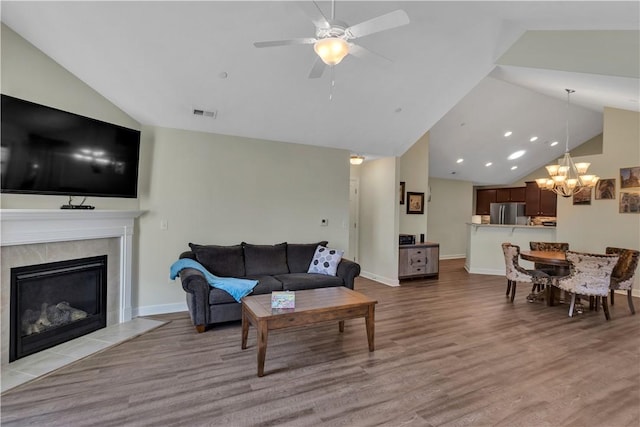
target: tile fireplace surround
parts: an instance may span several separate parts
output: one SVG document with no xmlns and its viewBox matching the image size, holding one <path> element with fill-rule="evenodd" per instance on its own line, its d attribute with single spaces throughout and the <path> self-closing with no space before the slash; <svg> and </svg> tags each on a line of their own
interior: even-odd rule
<svg viewBox="0 0 640 427">
<path fill-rule="evenodd" d="M 131 295 L 132 291 L 132 248 L 135 218 L 141 215 L 143 211 L 14 209 L 1 209 L 0 214 L 1 233 L 0 237 L 1 249 L 0 303 L 2 391 L 17 383 L 28 381 L 49 371 L 40 367 L 34 369 L 35 373 L 13 372 L 20 375 L 8 375 L 12 371 L 16 371 L 19 365 L 37 366 L 39 359 L 46 359 L 46 364 L 56 368 L 73 361 L 63 349 L 74 349 L 70 352 L 79 356 L 75 360 L 107 347 L 129 336 L 138 334 L 163 323 L 145 319 L 132 319 Z M 15 267 L 98 255 L 108 255 L 107 304 L 107 328 L 103 329 L 10 363 L 8 355 L 10 326 L 10 269 Z M 43 355 L 52 349 L 54 354 L 63 354 L 60 361 L 53 361 L 51 354 Z M 24 377 L 23 381 L 16 377 Z"/>
</svg>

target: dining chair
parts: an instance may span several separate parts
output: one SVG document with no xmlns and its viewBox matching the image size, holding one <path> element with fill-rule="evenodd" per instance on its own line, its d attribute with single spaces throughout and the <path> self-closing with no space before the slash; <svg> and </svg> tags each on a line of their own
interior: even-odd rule
<svg viewBox="0 0 640 427">
<path fill-rule="evenodd" d="M 520 247 L 507 242 L 501 244 L 505 260 L 507 284 L 506 296 L 510 296 L 511 302 L 514 301 L 516 289 L 516 282 L 534 283 L 534 287 L 543 287 L 546 285 L 550 284 L 550 276 L 546 273 L 539 270 L 527 270 L 520 266 L 518 262 L 520 254 Z"/>
<path fill-rule="evenodd" d="M 595 254 L 566 251 L 566 257 L 570 264 L 570 274 L 567 276 L 552 278 L 552 285 L 571 293 L 571 301 L 569 309 L 569 317 L 572 317 L 576 303 L 576 299 L 578 295 L 587 296 L 601 297 L 603 310 L 605 314 L 605 318 L 609 320 L 610 316 L 607 299 L 610 288 L 610 282 L 613 270 L 619 258 L 619 255 L 603 254 Z"/>
<path fill-rule="evenodd" d="M 615 254 L 619 255 L 619 259 L 613 270 L 610 281 L 610 303 L 614 306 L 614 298 L 615 290 L 627 290 L 627 300 L 631 313 L 635 314 L 632 295 L 632 289 L 636 268 L 637 270 L 640 255 L 640 251 L 636 250 L 612 247 L 606 247 L 606 254 Z"/>
<path fill-rule="evenodd" d="M 542 242 L 530 241 L 529 245 L 531 250 L 540 251 L 565 252 L 569 250 L 569 243 L 563 242 Z M 540 263 L 534 263 L 534 268 L 545 272 L 550 275 L 556 275 L 556 269 L 555 267 Z"/>
</svg>

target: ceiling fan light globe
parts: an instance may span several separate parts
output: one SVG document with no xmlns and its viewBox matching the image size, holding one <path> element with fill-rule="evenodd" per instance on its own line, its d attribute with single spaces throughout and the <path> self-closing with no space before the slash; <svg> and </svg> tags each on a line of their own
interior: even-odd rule
<svg viewBox="0 0 640 427">
<path fill-rule="evenodd" d="M 349 45 L 344 39 L 337 37 L 329 37 L 317 41 L 314 45 L 314 50 L 322 60 L 326 64 L 331 66 L 339 64 L 342 60 L 349 52 Z"/>
</svg>

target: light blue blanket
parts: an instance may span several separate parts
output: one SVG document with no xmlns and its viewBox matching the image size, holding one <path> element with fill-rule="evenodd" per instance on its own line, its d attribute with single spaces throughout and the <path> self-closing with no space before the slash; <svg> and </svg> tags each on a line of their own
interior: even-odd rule
<svg viewBox="0 0 640 427">
<path fill-rule="evenodd" d="M 176 278 L 181 270 L 188 268 L 192 268 L 202 272 L 210 286 L 223 290 L 230 294 L 237 302 L 241 302 L 241 298 L 251 293 L 258 282 L 257 280 L 244 279 L 224 277 L 219 277 L 212 274 L 203 266 L 195 260 L 187 258 L 183 258 L 173 263 L 170 268 L 170 277 L 172 280 Z"/>
</svg>

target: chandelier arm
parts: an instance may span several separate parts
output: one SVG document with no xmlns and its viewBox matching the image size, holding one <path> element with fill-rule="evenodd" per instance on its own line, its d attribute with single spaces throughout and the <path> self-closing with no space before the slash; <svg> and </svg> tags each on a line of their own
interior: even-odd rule
<svg viewBox="0 0 640 427">
<path fill-rule="evenodd" d="M 598 179 L 597 177 L 590 175 L 583 177 L 590 163 L 579 163 L 577 167 L 570 155 L 569 146 L 570 95 L 576 91 L 569 89 L 565 89 L 567 94 L 566 117 L 565 132 L 566 130 L 565 149 L 565 153 L 562 159 L 555 165 L 547 166 L 548 173 L 551 178 L 536 180 L 540 188 L 549 190 L 563 197 L 570 197 L 585 187 L 589 188 L 594 186 Z"/>
</svg>

